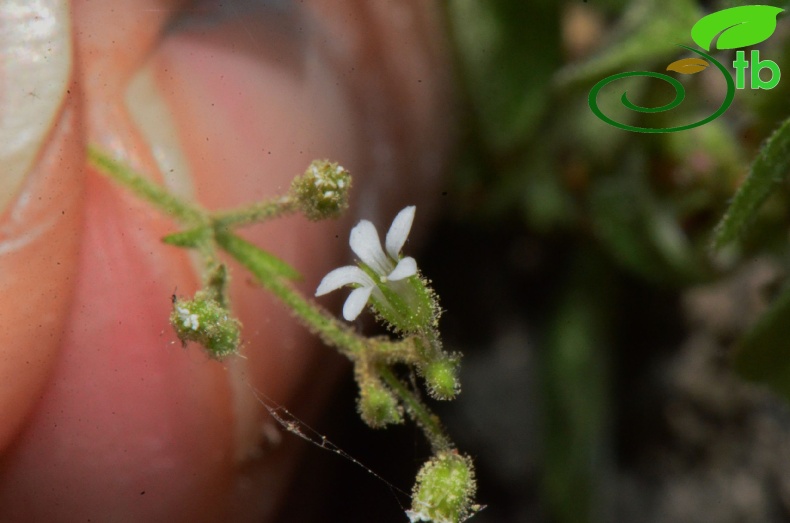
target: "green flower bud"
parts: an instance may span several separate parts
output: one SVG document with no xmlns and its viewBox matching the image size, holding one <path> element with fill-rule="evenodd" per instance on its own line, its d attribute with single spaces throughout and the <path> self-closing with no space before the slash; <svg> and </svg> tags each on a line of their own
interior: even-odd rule
<svg viewBox="0 0 790 523">
<path fill-rule="evenodd" d="M 406 279 L 398 281 L 383 280 L 371 269 L 363 264 L 362 268 L 375 281 L 379 292 L 373 294 L 371 301 L 374 310 L 382 321 L 389 325 L 394 331 L 405 335 L 422 332 L 428 332 L 436 328 L 441 310 L 435 295 L 426 280 L 417 274 Z"/>
<path fill-rule="evenodd" d="M 294 179 L 291 186 L 291 196 L 297 203 L 300 209 L 307 218 L 314 221 L 329 218 L 339 217 L 348 206 L 348 196 L 351 183 L 351 176 L 343 167 L 325 160 L 314 160 L 304 174 Z"/>
<path fill-rule="evenodd" d="M 198 291 L 193 300 L 182 300 L 174 299 L 170 321 L 182 343 L 193 341 L 200 343 L 208 352 L 210 356 L 216 359 L 221 359 L 238 351 L 241 325 L 237 319 L 231 316 L 229 311 L 207 295 L 206 291 Z"/>
<path fill-rule="evenodd" d="M 386 388 L 383 384 L 376 380 L 369 379 L 365 381 L 361 387 L 358 405 L 360 414 L 365 423 L 372 428 L 381 428 L 389 424 L 400 424 L 403 420 L 402 413 L 402 409 L 397 400 L 390 390 Z"/>
<path fill-rule="evenodd" d="M 480 509 L 473 503 L 476 487 L 472 462 L 468 457 L 460 455 L 454 450 L 439 452 L 424 465 L 418 474 L 412 495 L 412 509 L 406 513 L 412 523 L 427 521 L 438 523 L 461 523 Z"/>
<path fill-rule="evenodd" d="M 460 391 L 460 383 L 458 376 L 459 358 L 456 356 L 450 356 L 429 363 L 424 366 L 422 370 L 429 392 L 433 398 L 440 400 L 449 400 L 454 398 Z"/>
</svg>

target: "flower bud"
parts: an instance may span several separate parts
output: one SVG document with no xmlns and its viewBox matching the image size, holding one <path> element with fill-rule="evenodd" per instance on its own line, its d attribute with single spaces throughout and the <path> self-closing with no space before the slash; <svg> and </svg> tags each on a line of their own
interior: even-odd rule
<svg viewBox="0 0 790 523">
<path fill-rule="evenodd" d="M 327 218 L 339 217 L 348 206 L 348 196 L 351 183 L 351 176 L 343 167 L 325 160 L 314 160 L 304 174 L 294 179 L 291 186 L 291 197 L 295 199 L 300 209 L 307 218 L 314 221 Z"/>
<path fill-rule="evenodd" d="M 380 293 L 374 294 L 371 300 L 374 310 L 382 320 L 397 332 L 405 335 L 422 332 L 428 332 L 436 328 L 440 312 L 438 301 L 428 282 L 418 274 L 403 280 L 397 281 L 384 280 L 380 277 L 375 281 Z M 362 268 L 370 275 L 376 277 L 375 273 L 367 267 Z"/>
<path fill-rule="evenodd" d="M 205 291 L 198 291 L 193 300 L 174 300 L 170 321 L 182 343 L 193 341 L 200 343 L 208 352 L 210 356 L 216 359 L 221 359 L 238 351 L 241 325 L 237 319 L 231 316 L 228 310 L 220 305 L 217 301 L 209 297 Z"/>
<path fill-rule="evenodd" d="M 438 523 L 459 523 L 464 521 L 480 508 L 472 504 L 476 489 L 473 467 L 470 459 L 459 454 L 454 450 L 440 452 L 429 460 L 422 468 L 418 474 L 412 495 L 412 509 L 406 513 L 412 523 L 427 521 Z"/>
<path fill-rule="evenodd" d="M 458 377 L 459 358 L 456 356 L 442 358 L 428 363 L 422 369 L 428 390 L 432 397 L 439 400 L 449 400 L 454 398 L 460 391 L 460 383 Z"/>
<path fill-rule="evenodd" d="M 393 394 L 383 384 L 376 380 L 369 379 L 364 381 L 360 391 L 360 396 L 358 404 L 361 417 L 371 428 L 380 428 L 390 424 L 397 424 L 403 422 L 402 413 L 402 409 Z"/>
</svg>

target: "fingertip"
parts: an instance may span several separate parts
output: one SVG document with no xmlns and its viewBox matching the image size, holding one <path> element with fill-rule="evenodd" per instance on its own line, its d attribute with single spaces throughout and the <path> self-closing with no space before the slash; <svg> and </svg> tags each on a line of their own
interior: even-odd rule
<svg viewBox="0 0 790 523">
<path fill-rule="evenodd" d="M 39 398 L 52 369 L 61 342 L 75 283 L 73 275 L 77 262 L 82 216 L 83 143 L 79 136 L 80 120 L 75 96 L 69 96 L 60 111 L 57 120 L 46 139 L 46 143 L 17 193 L 0 217 L 0 317 L 2 321 L 0 340 L 3 356 L 0 360 L 0 410 L 3 414 L 3 422 L 0 426 L 0 450 L 7 446 Z"/>
</svg>

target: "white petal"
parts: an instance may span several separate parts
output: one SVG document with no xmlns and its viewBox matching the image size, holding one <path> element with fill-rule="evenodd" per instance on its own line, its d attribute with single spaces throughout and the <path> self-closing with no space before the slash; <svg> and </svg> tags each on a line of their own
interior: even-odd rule
<svg viewBox="0 0 790 523">
<path fill-rule="evenodd" d="M 373 289 L 371 285 L 370 287 L 361 287 L 353 290 L 349 295 L 343 307 L 343 316 L 348 321 L 353 321 L 360 314 L 368 300 Z"/>
<path fill-rule="evenodd" d="M 387 258 L 382 249 L 379 237 L 375 227 L 370 221 L 362 220 L 352 230 L 350 236 L 350 247 L 360 260 L 376 272 L 383 276 L 388 274 L 392 269 L 392 264 Z"/>
<path fill-rule="evenodd" d="M 403 247 L 410 232 L 415 213 L 416 206 L 408 206 L 400 211 L 393 221 L 391 226 L 386 235 L 386 248 L 387 252 L 393 259 L 397 260 L 400 252 Z"/>
<path fill-rule="evenodd" d="M 417 271 L 417 265 L 415 259 L 411 257 L 405 257 L 399 261 L 395 269 L 391 272 L 387 278 L 392 281 L 397 281 L 415 275 Z"/>
<path fill-rule="evenodd" d="M 345 266 L 333 270 L 324 277 L 320 283 L 316 291 L 315 296 L 321 296 L 347 285 L 354 284 L 358 284 L 364 287 L 371 287 L 375 285 L 371 278 L 361 269 L 356 266 Z"/>
</svg>

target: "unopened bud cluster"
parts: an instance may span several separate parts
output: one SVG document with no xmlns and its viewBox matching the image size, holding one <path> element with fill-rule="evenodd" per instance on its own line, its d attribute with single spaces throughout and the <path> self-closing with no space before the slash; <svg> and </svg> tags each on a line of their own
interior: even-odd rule
<svg viewBox="0 0 790 523">
<path fill-rule="evenodd" d="M 310 220 L 318 220 L 338 217 L 348 206 L 348 198 L 351 181 L 351 176 L 341 165 L 324 160 L 314 160 L 303 174 L 293 180 L 291 187 L 291 196 L 296 202 L 302 213 Z"/>
<path fill-rule="evenodd" d="M 174 300 L 170 321 L 182 343 L 190 341 L 198 342 L 206 349 L 210 356 L 216 359 L 221 359 L 237 352 L 239 347 L 241 323 L 230 315 L 229 311 L 205 291 L 198 291 L 193 300 Z"/>
<path fill-rule="evenodd" d="M 476 490 L 476 483 L 471 460 L 453 450 L 440 452 L 430 459 L 422 468 L 418 474 L 412 495 L 412 509 L 406 513 L 411 522 L 461 523 L 480 509 L 472 504 Z"/>
</svg>

